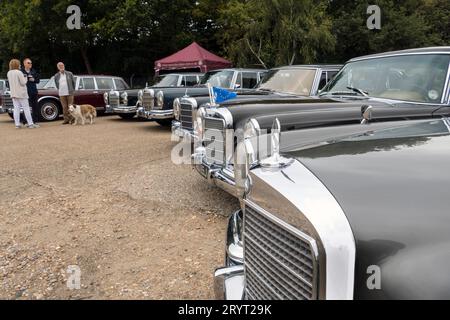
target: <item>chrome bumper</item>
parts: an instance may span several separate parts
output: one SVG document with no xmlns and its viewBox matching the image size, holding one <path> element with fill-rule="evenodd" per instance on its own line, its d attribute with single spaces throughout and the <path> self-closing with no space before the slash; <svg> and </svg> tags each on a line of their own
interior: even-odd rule
<svg viewBox="0 0 450 320">
<path fill-rule="evenodd" d="M 146 111 L 143 107 L 139 107 L 136 112 L 138 117 L 146 119 L 162 120 L 175 118 L 174 117 L 174 111 L 172 110 L 156 110 Z"/>
<path fill-rule="evenodd" d="M 243 254 L 242 239 L 242 232 L 241 228 L 242 224 L 242 212 L 239 210 L 230 217 L 227 233 L 227 239 L 225 259 L 226 267 L 222 268 L 216 270 L 214 276 L 214 287 L 216 299 L 221 300 L 244 300 L 244 290 L 245 286 L 244 277 Z"/>
<path fill-rule="evenodd" d="M 173 121 L 172 122 L 172 135 L 176 138 L 194 143 L 198 140 L 193 131 L 187 130 L 182 128 L 180 122 L 176 120 L 175 120 Z"/>
<path fill-rule="evenodd" d="M 136 114 L 138 108 L 135 106 L 123 106 L 113 107 L 109 105 L 106 105 L 106 108 L 105 113 L 127 114 Z"/>
<path fill-rule="evenodd" d="M 203 148 L 197 148 L 196 152 L 192 156 L 192 161 L 194 169 L 204 178 L 211 184 L 216 186 L 220 188 L 233 196 L 237 197 L 235 180 L 234 179 L 234 173 L 233 168 L 226 167 L 225 168 L 218 166 L 207 164 L 205 161 L 205 154 Z"/>
</svg>

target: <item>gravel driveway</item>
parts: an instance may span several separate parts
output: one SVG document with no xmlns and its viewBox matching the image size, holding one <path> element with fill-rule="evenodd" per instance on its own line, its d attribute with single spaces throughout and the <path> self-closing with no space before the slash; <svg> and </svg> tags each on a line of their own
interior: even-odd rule
<svg viewBox="0 0 450 320">
<path fill-rule="evenodd" d="M 213 270 L 223 264 L 225 229 L 228 215 L 239 207 L 238 202 L 220 190 L 209 186 L 188 166 L 175 166 L 169 156 L 174 143 L 170 141 L 170 130 L 153 123 L 136 120 L 126 121 L 114 116 L 99 118 L 94 126 L 62 126 L 60 122 L 42 124 L 42 128 L 16 130 L 8 115 L 0 115 L 0 259 L 0 299 L 213 299 Z M 81 269 L 81 290 L 70 290 L 67 286 L 67 268 L 74 265 Z"/>
</svg>

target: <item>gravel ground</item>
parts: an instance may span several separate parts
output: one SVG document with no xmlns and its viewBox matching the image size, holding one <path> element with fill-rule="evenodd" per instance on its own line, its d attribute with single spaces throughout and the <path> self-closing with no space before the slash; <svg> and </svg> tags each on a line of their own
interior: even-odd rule
<svg viewBox="0 0 450 320">
<path fill-rule="evenodd" d="M 199 175 L 186 165 L 174 166 L 169 155 L 175 143 L 170 141 L 170 130 L 153 123 L 136 120 L 126 121 L 114 116 L 99 118 L 94 126 L 62 126 L 60 122 L 42 124 L 42 128 L 16 130 L 8 115 L 0 115 L 0 244 L 0 299 L 213 299 L 213 270 L 223 264 L 224 241 L 227 216 L 239 207 L 238 201 L 216 188 L 208 186 Z M 81 290 L 69 290 L 67 286 L 67 268 L 72 265 L 80 266 L 81 274 Z"/>
</svg>

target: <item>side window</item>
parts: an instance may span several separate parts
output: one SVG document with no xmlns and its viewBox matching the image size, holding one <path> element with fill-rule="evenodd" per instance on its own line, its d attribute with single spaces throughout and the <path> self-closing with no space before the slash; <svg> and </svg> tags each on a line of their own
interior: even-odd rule
<svg viewBox="0 0 450 320">
<path fill-rule="evenodd" d="M 112 78 L 109 78 L 100 77 L 96 78 L 98 90 L 110 90 L 114 89 L 114 83 Z"/>
<path fill-rule="evenodd" d="M 328 71 L 328 81 L 330 81 L 337 75 L 338 71 Z"/>
<path fill-rule="evenodd" d="M 79 90 L 84 90 L 84 83 L 83 78 L 79 78 L 78 89 Z"/>
<path fill-rule="evenodd" d="M 197 76 L 186 76 L 186 86 L 191 87 L 196 85 L 197 83 L 198 85 L 198 80 Z"/>
<path fill-rule="evenodd" d="M 81 84 L 81 80 L 83 80 L 83 86 L 84 86 L 83 90 L 95 90 L 95 83 L 94 78 L 84 78 L 79 80 Z"/>
<path fill-rule="evenodd" d="M 116 87 L 116 90 L 122 91 L 120 90 L 126 90 L 127 88 L 127 87 L 123 80 L 121 79 L 114 79 Z"/>
<path fill-rule="evenodd" d="M 320 90 L 323 89 L 328 82 L 328 76 L 326 71 L 325 71 L 323 72 L 322 72 L 319 85 L 318 89 Z"/>
<path fill-rule="evenodd" d="M 250 89 L 255 87 L 258 83 L 258 75 L 257 73 L 245 72 L 243 73 L 242 74 L 242 88 Z"/>
</svg>

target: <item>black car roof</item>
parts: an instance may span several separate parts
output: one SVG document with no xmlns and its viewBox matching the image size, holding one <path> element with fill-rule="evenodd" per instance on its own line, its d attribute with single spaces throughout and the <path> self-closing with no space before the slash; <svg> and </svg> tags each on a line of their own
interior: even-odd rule
<svg viewBox="0 0 450 320">
<path fill-rule="evenodd" d="M 444 54 L 450 54 L 450 47 L 440 46 L 442 47 L 434 47 L 420 48 L 404 50 L 394 51 L 375 54 L 363 56 L 352 59 L 348 61 L 350 62 L 367 59 L 383 57 L 397 55 L 420 54 L 431 54 L 435 53 Z"/>
</svg>

